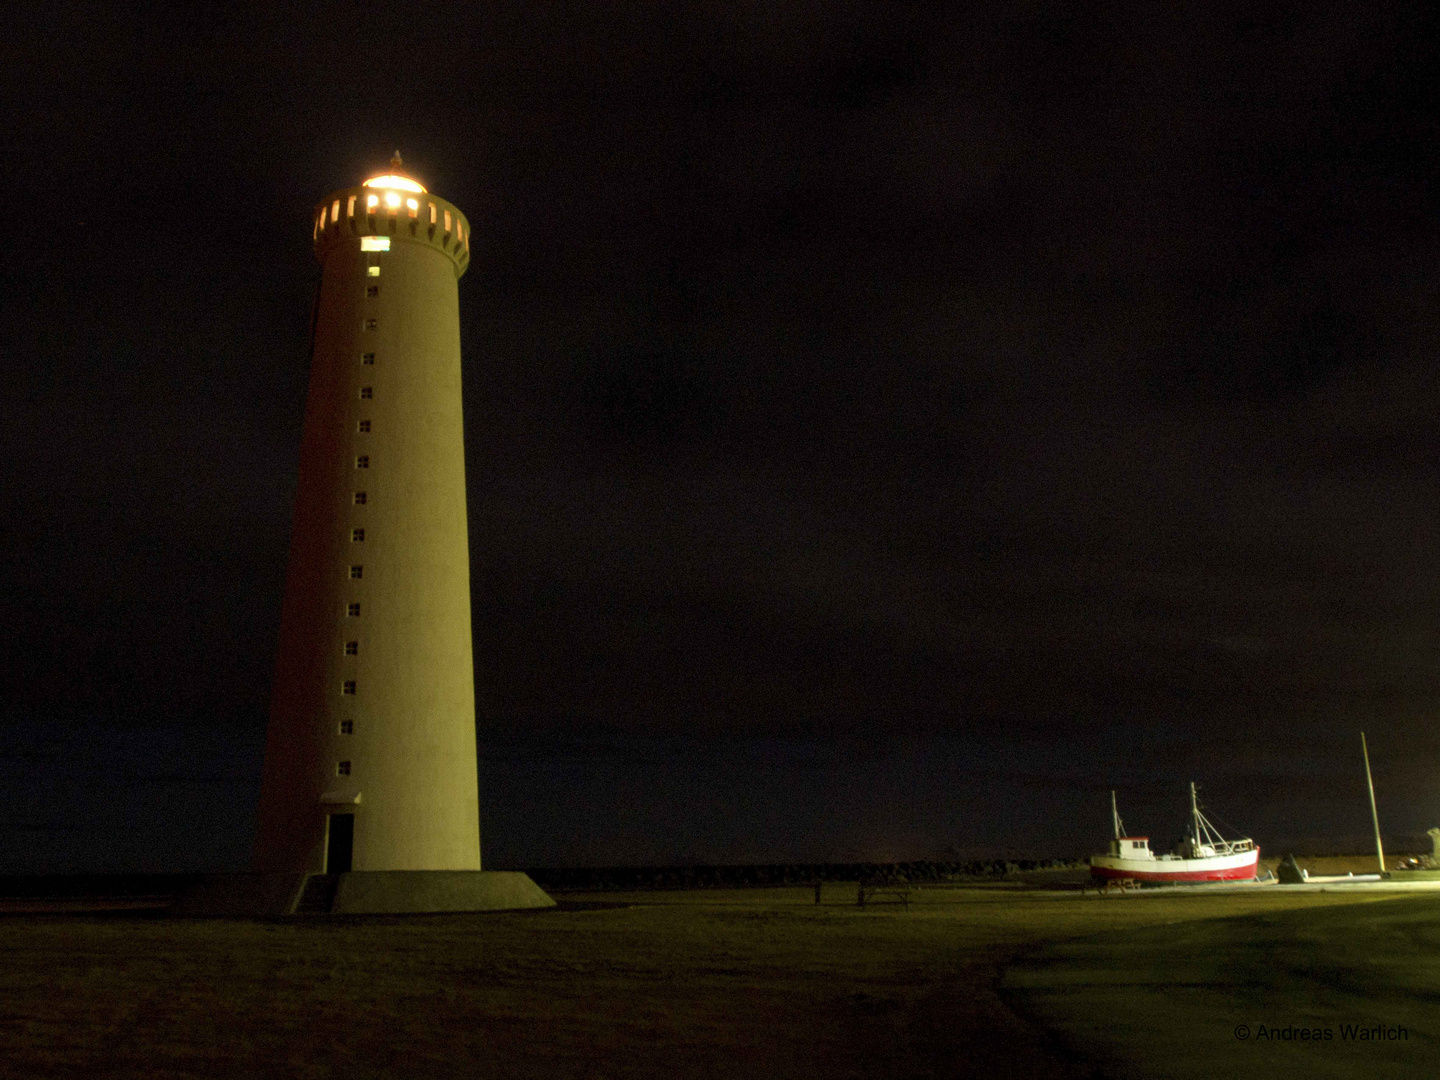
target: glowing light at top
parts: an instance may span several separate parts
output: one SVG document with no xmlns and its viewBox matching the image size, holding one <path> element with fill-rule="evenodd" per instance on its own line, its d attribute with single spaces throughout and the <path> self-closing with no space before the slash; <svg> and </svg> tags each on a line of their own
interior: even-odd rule
<svg viewBox="0 0 1440 1080">
<path fill-rule="evenodd" d="M 363 186 L 370 188 L 396 189 L 420 193 L 425 193 L 426 189 L 414 180 L 401 175 L 387 174 L 371 178 L 363 182 Z"/>
<path fill-rule="evenodd" d="M 415 180 L 403 174 L 400 170 L 403 163 L 398 149 L 392 157 L 389 172 L 369 179 L 363 182 L 363 186 L 376 188 L 395 189 L 419 193 L 425 193 L 426 189 Z"/>
</svg>

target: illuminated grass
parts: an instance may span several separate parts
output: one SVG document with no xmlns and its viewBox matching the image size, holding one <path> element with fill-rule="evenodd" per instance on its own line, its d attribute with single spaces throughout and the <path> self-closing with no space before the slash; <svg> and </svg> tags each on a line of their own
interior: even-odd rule
<svg viewBox="0 0 1440 1080">
<path fill-rule="evenodd" d="M 218 1077 L 720 1077 L 745 1080 L 798 1077 L 1064 1076 L 1072 1070 L 995 992 L 1000 967 L 1021 950 L 1047 941 L 1212 918 L 1354 903 L 1361 898 L 1315 893 L 1117 898 L 979 888 L 917 890 L 909 907 L 855 908 L 853 887 L 834 885 L 818 909 L 809 889 L 691 891 L 586 897 L 635 905 L 493 915 L 258 922 L 20 915 L 0 919 L 0 1077 Z"/>
<path fill-rule="evenodd" d="M 1440 906 L 1435 895 L 1147 928 L 1049 945 L 1008 970 L 1004 985 L 1025 1010 L 1060 1032 L 1062 1041 L 1104 1069 L 1106 1076 L 1197 1078 L 1252 1075 L 1407 1077 L 1432 1074 L 1440 1059 Z M 1358 1030 L 1405 1028 L 1407 1040 L 1358 1040 Z"/>
</svg>

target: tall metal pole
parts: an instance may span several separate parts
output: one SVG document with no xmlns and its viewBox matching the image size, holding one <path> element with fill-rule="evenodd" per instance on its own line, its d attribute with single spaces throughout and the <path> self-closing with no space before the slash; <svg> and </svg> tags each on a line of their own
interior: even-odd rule
<svg viewBox="0 0 1440 1080">
<path fill-rule="evenodd" d="M 1195 783 L 1191 780 L 1190 785 L 1190 793 L 1192 808 L 1192 827 L 1194 839 L 1194 846 L 1196 850 L 1193 854 L 1198 857 L 1198 850 L 1201 841 L 1200 834 L 1198 808 Z"/>
<path fill-rule="evenodd" d="M 1385 874 L 1385 869 L 1383 851 L 1370 766 L 1368 758 L 1368 751 L 1364 732 L 1361 731 L 1362 751 L 1364 759 L 1369 797 L 1380 873 Z"/>
<path fill-rule="evenodd" d="M 1121 830 L 1115 791 L 1112 789 L 1112 814 L 1115 840 L 1121 839 Z"/>
</svg>

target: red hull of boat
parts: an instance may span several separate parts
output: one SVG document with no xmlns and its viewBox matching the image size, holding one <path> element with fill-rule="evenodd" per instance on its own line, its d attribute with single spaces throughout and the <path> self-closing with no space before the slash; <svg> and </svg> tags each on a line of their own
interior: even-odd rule
<svg viewBox="0 0 1440 1080">
<path fill-rule="evenodd" d="M 1154 883 L 1196 883 L 1201 882 L 1251 880 L 1256 876 L 1257 862 L 1241 866 L 1212 870 L 1166 872 L 1162 871 L 1129 871 L 1096 866 L 1091 867 L 1092 877 L 1106 879 L 1126 879 Z"/>
</svg>

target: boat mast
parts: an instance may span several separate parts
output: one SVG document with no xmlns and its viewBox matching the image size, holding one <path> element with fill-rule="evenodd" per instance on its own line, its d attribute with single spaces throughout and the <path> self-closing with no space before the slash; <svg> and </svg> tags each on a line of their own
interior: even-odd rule
<svg viewBox="0 0 1440 1080">
<path fill-rule="evenodd" d="M 1121 826 L 1115 792 L 1112 788 L 1112 812 L 1114 832 L 1114 838 L 1118 841 L 1121 837 Z"/>
<path fill-rule="evenodd" d="M 1198 856 L 1198 849 L 1201 842 L 1200 822 L 1196 793 L 1195 782 L 1190 781 L 1190 796 L 1192 807 L 1192 828 L 1194 840 L 1194 848 L 1193 855 Z"/>
<path fill-rule="evenodd" d="M 1363 753 L 1367 779 L 1367 785 L 1373 822 L 1379 870 L 1383 876 L 1385 869 L 1382 845 L 1370 766 L 1364 732 L 1361 731 Z"/>
</svg>

